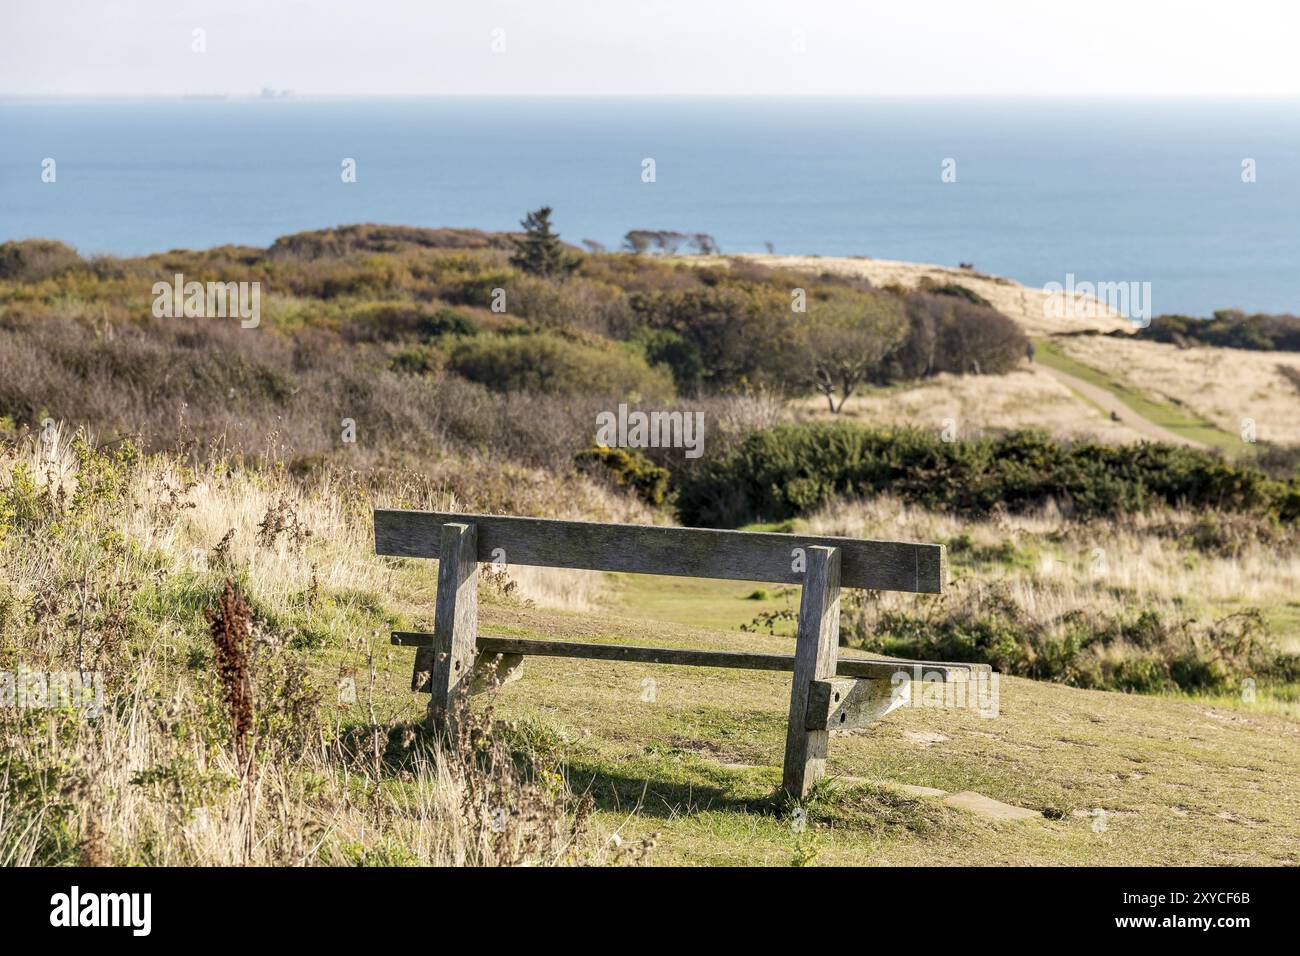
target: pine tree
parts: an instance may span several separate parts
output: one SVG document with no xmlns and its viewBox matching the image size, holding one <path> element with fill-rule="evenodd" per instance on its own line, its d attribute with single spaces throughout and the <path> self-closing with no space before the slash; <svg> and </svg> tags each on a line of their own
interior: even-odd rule
<svg viewBox="0 0 1300 956">
<path fill-rule="evenodd" d="M 534 212 L 529 212 L 521 222 L 525 232 L 524 238 L 512 240 L 516 251 L 510 260 L 511 264 L 527 273 L 546 278 L 565 278 L 578 267 L 578 259 L 569 253 L 552 228 L 550 219 L 553 209 L 544 206 Z"/>
</svg>

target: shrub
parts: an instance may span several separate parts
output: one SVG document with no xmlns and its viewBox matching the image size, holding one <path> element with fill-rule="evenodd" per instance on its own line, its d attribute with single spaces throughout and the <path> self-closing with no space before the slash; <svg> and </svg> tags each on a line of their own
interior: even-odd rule
<svg viewBox="0 0 1300 956">
<path fill-rule="evenodd" d="M 448 335 L 475 335 L 481 330 L 473 319 L 447 307 L 435 308 L 423 303 L 397 301 L 365 304 L 348 312 L 343 325 L 343 334 L 351 341 L 383 341 L 413 337 L 427 338 Z"/>
<path fill-rule="evenodd" d="M 619 447 L 595 446 L 576 455 L 575 462 L 581 470 L 591 475 L 610 477 L 618 487 L 629 489 L 648 504 L 657 507 L 663 504 L 667 495 L 670 477 L 669 470 L 653 463 L 638 451 Z"/>
<path fill-rule="evenodd" d="M 492 234 L 475 229 L 435 229 L 419 227 L 358 224 L 326 229 L 302 232 L 278 238 L 267 252 L 268 258 L 279 260 L 297 260 L 338 259 L 351 257 L 361 253 L 385 253 L 408 249 L 486 249 L 500 244 L 500 239 Z"/>
<path fill-rule="evenodd" d="M 643 347 L 646 359 L 652 365 L 665 365 L 672 374 L 675 386 L 679 394 L 693 394 L 699 391 L 705 376 L 704 364 L 697 346 L 678 332 L 667 329 L 646 329 L 642 328 L 634 340 Z"/>
<path fill-rule="evenodd" d="M 947 296 L 960 299 L 976 305 L 991 307 L 991 302 L 971 289 L 954 282 L 940 283 L 928 276 L 924 276 L 921 280 L 919 287 L 921 291 L 936 295 Z"/>
<path fill-rule="evenodd" d="M 480 326 L 471 318 L 450 308 L 439 308 L 423 325 L 421 331 L 427 335 L 436 337 L 446 335 L 477 335 L 480 331 Z"/>
<path fill-rule="evenodd" d="M 1250 350 L 1300 351 L 1300 317 L 1288 314 L 1246 314 L 1237 310 L 1218 310 L 1210 320 L 1180 315 L 1163 315 L 1155 317 L 1146 328 L 1139 329 L 1135 334 L 1140 338 L 1183 346 L 1193 342 L 1205 345 Z"/>
<path fill-rule="evenodd" d="M 797 330 L 791 316 L 789 292 L 765 286 L 734 284 L 677 292 L 633 293 L 630 300 L 633 311 L 651 328 L 670 330 L 693 345 L 702 367 L 702 385 L 717 388 L 742 384 L 781 384 L 789 378 L 789 358 L 797 348 Z"/>
<path fill-rule="evenodd" d="M 19 241 L 11 241 L 0 244 L 0 280 L 35 282 L 54 276 L 83 264 L 81 257 L 74 249 L 61 242 L 39 239 Z"/>
<path fill-rule="evenodd" d="M 1187 618 L 1168 616 L 1149 608 L 1107 616 L 1072 611 L 1050 620 L 1040 620 L 1018 603 L 1004 584 L 956 589 L 915 609 L 881 611 L 864 638 L 873 649 L 908 657 L 989 664 L 1000 673 L 1058 682 L 1080 687 L 1138 692 L 1189 691 L 1222 691 L 1237 687 L 1245 677 L 1286 679 L 1294 659 L 1279 652 L 1258 609 L 1249 609 L 1203 624 Z"/>
<path fill-rule="evenodd" d="M 1281 478 L 1300 477 L 1300 444 L 1285 445 L 1262 441 L 1257 443 L 1257 453 L 1254 459 L 1254 463 L 1272 477 Z"/>
<path fill-rule="evenodd" d="M 884 379 L 918 378 L 943 372 L 958 374 L 1004 374 L 1014 369 L 1027 353 L 1028 340 L 1017 324 L 991 307 L 946 295 L 915 293 L 907 297 L 908 331 L 901 344 L 882 366 Z"/>
<path fill-rule="evenodd" d="M 478 306 L 486 308 L 492 307 L 497 289 L 507 289 L 514 277 L 514 273 L 506 269 L 487 269 L 454 276 L 440 287 L 440 296 L 454 304 Z"/>
<path fill-rule="evenodd" d="M 821 423 L 805 425 L 782 425 L 750 435 L 734 453 L 708 461 L 685 477 L 677 505 L 684 523 L 731 527 L 752 520 L 778 521 L 804 514 L 836 497 L 864 497 L 887 492 L 922 506 L 978 516 L 997 510 L 1021 512 L 1055 501 L 1063 510 L 1078 517 L 1107 516 L 1144 511 L 1157 504 L 1256 512 L 1285 521 L 1293 520 L 1300 503 L 1300 483 L 1275 481 L 1254 467 L 1229 463 L 1207 451 L 1149 443 L 1117 447 L 1088 443 L 1068 445 L 1037 432 L 1013 432 L 997 438 L 944 442 L 936 435 L 915 430 L 878 430 L 848 423 Z"/>
<path fill-rule="evenodd" d="M 451 353 L 449 367 L 463 377 L 498 391 L 526 391 L 561 394 L 616 394 L 628 397 L 664 399 L 673 395 L 667 372 L 650 368 L 641 357 L 620 346 L 581 343 L 548 333 L 525 335 L 483 336 L 461 343 Z"/>
<path fill-rule="evenodd" d="M 392 357 L 389 367 L 392 371 L 404 374 L 419 375 L 437 372 L 443 368 L 446 357 L 444 353 L 424 345 L 417 345 L 400 351 Z"/>
<path fill-rule="evenodd" d="M 510 313 L 543 328 L 558 329 L 569 326 L 604 335 L 628 328 L 632 323 L 630 310 L 623 292 L 617 287 L 579 277 L 572 277 L 562 283 L 529 275 L 520 275 L 511 279 L 505 290 Z"/>
</svg>

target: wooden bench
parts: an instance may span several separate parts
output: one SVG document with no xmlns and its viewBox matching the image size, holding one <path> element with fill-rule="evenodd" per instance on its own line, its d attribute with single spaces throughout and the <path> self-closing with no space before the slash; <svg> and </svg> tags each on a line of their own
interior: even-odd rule
<svg viewBox="0 0 1300 956">
<path fill-rule="evenodd" d="M 793 797 L 802 798 L 823 774 L 830 730 L 863 726 L 905 702 L 897 692 L 898 675 L 923 666 L 926 681 L 963 681 L 981 669 L 975 665 L 839 657 L 840 587 L 941 593 L 946 579 L 945 551 L 941 545 L 753 532 L 609 524 L 487 515 L 375 510 L 374 519 L 377 555 L 439 559 L 434 633 L 394 632 L 393 644 L 417 647 L 412 689 L 431 693 L 430 718 L 445 722 L 468 693 L 480 655 L 530 655 L 784 671 L 793 672 L 782 785 Z M 787 655 L 530 640 L 479 635 L 477 627 L 477 570 L 479 562 L 795 584 L 802 586 L 794 655 Z"/>
</svg>

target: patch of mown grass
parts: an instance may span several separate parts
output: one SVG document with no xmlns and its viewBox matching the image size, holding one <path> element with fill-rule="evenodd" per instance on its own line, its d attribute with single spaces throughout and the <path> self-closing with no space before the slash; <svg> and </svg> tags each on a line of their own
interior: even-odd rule
<svg viewBox="0 0 1300 956">
<path fill-rule="evenodd" d="M 618 574 L 608 576 L 615 586 L 614 603 L 657 619 L 684 624 L 692 624 L 724 630 L 733 630 L 752 621 L 755 614 L 755 602 L 787 601 L 797 608 L 799 596 L 797 588 L 756 588 L 750 583 L 664 576 Z M 793 634 L 791 627 L 782 626 L 779 632 Z"/>
<path fill-rule="evenodd" d="M 1186 408 L 1158 401 L 1124 382 L 1071 358 L 1051 339 L 1041 338 L 1035 340 L 1035 360 L 1051 368 L 1057 369 L 1110 392 L 1131 409 L 1148 420 L 1176 434 L 1235 455 L 1243 450 L 1243 445 L 1238 436 L 1230 434 Z"/>
<path fill-rule="evenodd" d="M 932 835 L 963 821 L 961 813 L 932 798 L 908 796 L 893 788 L 876 783 L 856 781 L 848 782 L 824 777 L 805 803 L 809 820 L 836 828 L 845 828 L 879 836 L 895 830 L 918 835 Z"/>
<path fill-rule="evenodd" d="M 902 708 L 868 729 L 831 737 L 830 780 L 803 803 L 805 830 L 798 832 L 793 805 L 778 797 L 789 690 L 788 674 L 528 658 L 521 680 L 476 703 L 552 743 L 572 791 L 593 797 L 593 828 L 633 841 L 660 834 L 650 864 L 734 865 L 937 864 L 1050 864 L 1294 863 L 1294 824 L 1282 781 L 1300 770 L 1284 729 L 1293 726 L 1282 714 L 1224 710 L 1217 719 L 1204 716 L 1213 706 L 1201 698 L 1104 693 L 1003 677 L 1000 716 L 991 719 L 953 710 Z M 789 652 L 788 638 L 736 634 L 652 619 L 643 612 L 617 619 L 488 604 L 482 610 L 488 631 L 537 638 Z M 1001 824 L 896 788 L 903 783 L 978 794 L 1047 813 L 1043 820 Z M 418 717 L 427 701 L 405 687 L 409 651 L 400 650 L 386 700 Z M 639 699 L 645 677 L 653 676 L 659 689 L 654 703 Z M 1105 833 L 1091 830 L 1097 808 L 1108 813 Z M 909 735 L 928 730 L 938 742 L 921 745 Z"/>
</svg>

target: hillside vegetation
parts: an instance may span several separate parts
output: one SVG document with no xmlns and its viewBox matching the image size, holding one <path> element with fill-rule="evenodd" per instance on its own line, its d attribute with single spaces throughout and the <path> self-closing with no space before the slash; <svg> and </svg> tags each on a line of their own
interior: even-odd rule
<svg viewBox="0 0 1300 956">
<path fill-rule="evenodd" d="M 1293 787 L 1300 720 L 1299 486 L 1293 449 L 1264 433 L 1248 455 L 1136 442 L 1096 411 L 1064 429 L 1077 400 L 1028 362 L 1027 331 L 1002 308 L 1011 285 L 964 270 L 912 285 L 733 259 L 578 252 L 560 243 L 540 210 L 526 235 L 359 225 L 284 237 L 267 249 L 236 247 L 87 260 L 56 242 L 0 245 L 0 674 L 100 674 L 101 706 L 0 706 L 0 864 L 374 864 L 1297 862 Z M 1000 717 L 910 707 L 832 743 L 832 781 L 799 810 L 776 795 L 789 680 L 774 674 L 529 659 L 519 680 L 476 702 L 463 736 L 441 741 L 423 727 L 424 698 L 410 692 L 411 651 L 388 646 L 390 630 L 432 628 L 436 564 L 373 556 L 374 507 L 517 514 L 631 523 L 684 523 L 938 542 L 947 545 L 953 580 L 943 596 L 847 592 L 841 609 L 844 652 L 991 662 L 1004 676 Z M 789 652 L 798 588 L 506 567 L 483 570 L 480 592 L 485 630 L 508 635 Z M 154 282 L 261 282 L 260 319 L 154 317 Z M 625 407 L 702 416 L 701 449 L 597 445 L 597 416 Z M 1056 335 L 1052 347 L 1106 367 L 1092 347 L 1197 351 L 1101 335 Z M 974 796 L 1014 805 L 1016 824 L 970 810 Z M 1043 415 L 1026 431 L 1010 395 L 1031 393 Z"/>
<path fill-rule="evenodd" d="M 846 609 L 845 634 L 868 650 L 949 620 L 925 651 L 951 651 L 962 627 L 1000 636 L 980 652 L 1023 646 L 1041 665 L 1051 644 L 1014 613 L 1086 627 L 1076 607 L 1113 629 L 1077 650 L 1070 672 L 1024 671 L 1087 687 L 1089 672 L 1117 685 L 1161 690 L 1141 673 L 1179 677 L 1178 661 L 1202 660 L 1206 694 L 1175 701 L 1093 692 L 1005 678 L 999 717 L 906 708 L 869 730 L 835 737 L 830 782 L 806 806 L 806 830 L 776 798 L 788 684 L 779 674 L 532 660 L 454 747 L 439 746 L 420 726 L 424 700 L 409 692 L 410 654 L 385 645 L 389 629 L 430 626 L 434 575 L 429 562 L 374 558 L 369 544 L 371 504 L 440 508 L 493 506 L 417 482 L 374 496 L 348 483 L 298 484 L 281 471 L 244 473 L 225 460 L 195 471 L 174 457 L 143 457 L 127 446 L 109 454 L 64 437 L 6 451 L 0 639 L 5 670 L 102 672 L 107 678 L 103 710 L 0 708 L 0 858 L 6 863 L 697 863 L 1294 862 L 1295 704 L 1273 695 L 1261 670 L 1258 702 L 1243 706 L 1235 676 L 1257 665 L 1260 635 L 1231 624 L 1165 624 L 1196 612 L 1183 594 L 1220 606 L 1245 598 L 1269 603 L 1288 593 L 1298 571 L 1294 551 L 1283 568 L 1251 532 L 1186 552 L 1180 517 L 1085 531 L 1046 515 L 1013 527 L 936 519 L 883 500 L 872 510 L 826 509 L 809 527 L 820 532 L 917 536 L 949 542 L 959 580 L 957 616 L 904 595 Z M 615 580 L 587 611 L 540 609 L 568 603 L 580 586 L 557 572 L 520 579 L 490 574 L 481 587 L 488 633 L 775 651 L 789 648 L 789 637 L 647 620 L 639 602 L 624 606 Z M 575 514 L 601 494 L 533 475 L 533 508 Z M 957 795 L 974 792 L 1021 808 L 1035 819 L 1009 824 L 970 813 Z M 1111 568 L 1103 575 L 1077 572 L 1093 540 L 1106 542 Z M 232 707 L 231 647 L 249 683 L 241 707 Z M 774 594 L 731 602 L 779 610 L 798 599 Z M 1152 608 L 1137 628 L 1130 623 L 1133 600 Z M 709 593 L 708 606 L 726 606 L 725 594 Z"/>
</svg>

